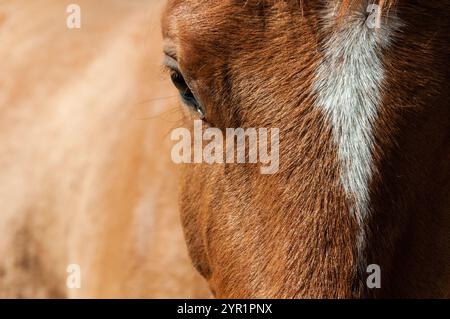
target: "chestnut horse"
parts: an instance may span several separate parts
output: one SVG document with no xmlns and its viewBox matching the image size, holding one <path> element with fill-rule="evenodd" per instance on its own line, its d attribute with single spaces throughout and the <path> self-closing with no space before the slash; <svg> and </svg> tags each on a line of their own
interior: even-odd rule
<svg viewBox="0 0 450 319">
<path fill-rule="evenodd" d="M 58 0 L 20 0 L 0 2 L 0 56 L 2 63 L 0 75 L 0 206 L 0 297 L 209 297 L 209 290 L 189 262 L 176 203 L 180 198 L 182 223 L 191 259 L 217 297 L 450 297 L 450 177 L 449 33 L 450 5 L 437 0 L 380 1 L 374 27 L 368 1 L 262 0 L 169 0 L 163 16 L 164 43 L 158 26 L 164 0 L 77 0 L 82 15 L 81 30 L 66 28 L 66 3 Z M 204 128 L 280 128 L 279 172 L 263 176 L 255 164 L 184 164 L 180 180 L 171 159 L 170 129 L 181 126 L 190 128 L 200 112 Z M 178 104 L 175 90 L 159 71 L 163 44 L 171 77 L 182 94 L 182 124 L 172 109 Z M 80 287 L 67 286 L 68 268 L 72 264 L 81 267 Z M 367 285 L 372 264 L 380 266 L 380 289 Z"/>
<path fill-rule="evenodd" d="M 450 65 L 450 4 L 444 1 L 430 0 L 369 1 L 225 0 L 169 0 L 163 18 L 163 32 L 167 67 L 182 96 L 185 126 L 192 128 L 194 119 L 202 118 L 204 127 L 229 128 L 280 128 L 280 171 L 272 175 L 262 175 L 256 165 L 230 164 L 185 164 L 182 169 L 181 215 L 190 254 L 196 268 L 207 280 L 216 297 L 275 298 L 324 297 L 354 298 L 369 297 L 450 297 L 450 98 L 449 93 Z M 380 284 L 375 287 L 368 285 L 373 269 L 379 269 Z M 375 24 L 368 23 L 375 7 Z"/>
</svg>

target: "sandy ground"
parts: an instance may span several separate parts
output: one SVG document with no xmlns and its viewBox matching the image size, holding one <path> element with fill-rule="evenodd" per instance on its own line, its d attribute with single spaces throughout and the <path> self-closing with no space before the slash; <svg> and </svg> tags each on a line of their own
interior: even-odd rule
<svg viewBox="0 0 450 319">
<path fill-rule="evenodd" d="M 161 70 L 161 42 L 159 26 L 159 12 L 163 4 L 161 0 L 76 0 L 81 7 L 82 29 L 67 29 L 66 24 L 66 7 L 70 2 L 55 0 L 1 0 L 0 5 L 0 283 L 0 297 L 200 297 L 209 296 L 204 282 L 193 269 L 187 256 L 177 210 L 177 175 L 170 158 L 169 132 L 177 123 L 176 96 Z M 81 265 L 81 289 L 68 289 L 66 285 L 68 274 L 66 270 L 69 264 Z"/>
</svg>

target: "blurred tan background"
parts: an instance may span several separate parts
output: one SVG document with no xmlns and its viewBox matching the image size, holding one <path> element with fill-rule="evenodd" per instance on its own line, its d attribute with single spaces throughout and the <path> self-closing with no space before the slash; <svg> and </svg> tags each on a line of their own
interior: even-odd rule
<svg viewBox="0 0 450 319">
<path fill-rule="evenodd" d="M 161 68 L 161 39 L 159 27 L 159 16 L 164 0 L 0 0 L 0 297 L 127 297 L 173 298 L 208 297 L 209 293 L 204 282 L 193 269 L 187 256 L 177 209 L 177 182 L 176 169 L 170 161 L 170 130 L 177 125 L 177 98 Z M 66 8 L 71 2 L 81 6 L 81 29 L 68 29 Z M 66 270 L 69 264 L 79 264 L 81 269 L 81 289 L 68 289 L 66 285 L 68 274 Z"/>
</svg>

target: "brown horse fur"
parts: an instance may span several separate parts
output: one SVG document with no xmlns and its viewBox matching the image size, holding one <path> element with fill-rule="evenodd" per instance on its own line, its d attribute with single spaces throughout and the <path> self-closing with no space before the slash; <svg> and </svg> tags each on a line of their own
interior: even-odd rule
<svg viewBox="0 0 450 319">
<path fill-rule="evenodd" d="M 323 29 L 321 22 L 326 1 L 188 0 L 170 1 L 164 16 L 165 47 L 175 52 L 188 83 L 195 82 L 208 111 L 205 126 L 230 127 L 246 126 L 281 127 L 279 174 L 262 176 L 254 165 L 186 165 L 183 170 L 181 206 L 185 234 L 193 262 L 218 297 L 449 297 L 449 206 L 449 114 L 448 87 L 449 71 L 448 3 L 434 0 L 384 2 L 383 24 L 397 16 L 402 25 L 394 34 L 391 45 L 380 51 L 385 72 L 377 117 L 373 124 L 372 177 L 370 181 L 370 213 L 365 221 L 366 236 L 363 256 L 356 247 L 359 225 L 351 211 L 355 204 L 340 182 L 342 169 L 333 135 L 335 129 L 318 105 L 314 73 L 326 64 L 323 40 L 346 26 L 359 1 L 335 2 L 340 6 L 335 28 Z M 83 17 L 81 30 L 66 30 L 64 23 L 66 4 L 56 0 L 20 0 L 0 3 L 0 28 L 2 68 L 0 75 L 0 125 L 3 141 L 0 145 L 0 202 L 0 297 L 208 297 L 201 280 L 191 271 L 179 227 L 175 204 L 177 179 L 168 157 L 171 144 L 165 139 L 176 121 L 173 115 L 156 110 L 176 100 L 159 75 L 160 43 L 157 21 L 161 1 L 79 0 Z M 82 270 L 82 289 L 69 290 L 65 285 L 67 264 L 79 263 Z M 372 263 L 382 266 L 382 289 L 367 290 L 365 266 Z M 192 125 L 191 117 L 185 113 L 185 125 Z"/>
<path fill-rule="evenodd" d="M 356 202 L 346 192 L 340 178 L 342 170 L 333 133 L 336 129 L 318 105 L 318 92 L 314 89 L 317 70 L 327 62 L 323 40 L 347 26 L 354 11 L 368 3 L 364 1 L 332 2 L 341 6 L 342 15 L 336 15 L 334 27 L 323 26 L 322 20 L 330 1 L 304 1 L 170 0 L 163 17 L 163 32 L 167 51 L 176 57 L 182 74 L 206 109 L 205 125 L 223 129 L 229 127 L 280 127 L 280 171 L 273 175 L 261 175 L 256 166 L 237 164 L 186 164 L 183 168 L 181 210 L 184 229 L 190 255 L 197 269 L 208 281 L 211 289 L 217 297 L 271 297 L 280 298 L 317 297 L 450 297 L 450 171 L 449 24 L 450 4 L 437 0 L 384 2 L 382 20 L 391 36 L 390 46 L 377 45 L 376 50 L 384 70 L 376 118 L 373 124 L 372 174 L 369 183 L 369 215 L 360 226 L 353 213 Z M 382 272 L 381 289 L 368 289 L 366 267 L 370 264 L 379 264 Z M 358 232 L 361 227 L 365 230 L 365 245 L 362 252 L 357 249 Z M 185 125 L 189 127 L 194 117 L 185 111 Z M 354 94 L 365 94 L 361 86 Z M 399 23 L 390 30 L 394 18 Z"/>
</svg>

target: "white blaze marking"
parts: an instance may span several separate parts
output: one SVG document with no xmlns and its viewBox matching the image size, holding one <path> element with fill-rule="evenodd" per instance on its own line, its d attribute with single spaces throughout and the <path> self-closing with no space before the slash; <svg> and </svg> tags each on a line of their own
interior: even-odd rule
<svg viewBox="0 0 450 319">
<path fill-rule="evenodd" d="M 317 104 L 325 113 L 333 128 L 334 141 L 338 148 L 338 155 L 341 167 L 340 179 L 347 196 L 353 205 L 352 212 L 360 227 L 357 244 L 359 254 L 358 259 L 362 258 L 365 235 L 364 226 L 369 210 L 369 184 L 372 176 L 373 144 L 373 126 L 377 118 L 378 108 L 381 103 L 381 88 L 384 78 L 384 73 L 381 52 L 389 43 L 390 36 L 393 26 L 389 22 L 389 30 L 382 22 L 381 29 L 371 29 L 366 26 L 365 8 L 361 7 L 357 12 L 349 12 L 346 17 L 342 19 L 338 28 L 334 25 L 336 8 L 327 12 L 323 21 L 324 30 L 329 34 L 323 43 L 323 61 L 317 70 L 315 89 L 317 96 Z"/>
</svg>

